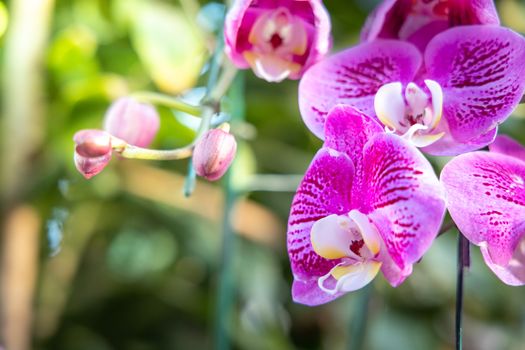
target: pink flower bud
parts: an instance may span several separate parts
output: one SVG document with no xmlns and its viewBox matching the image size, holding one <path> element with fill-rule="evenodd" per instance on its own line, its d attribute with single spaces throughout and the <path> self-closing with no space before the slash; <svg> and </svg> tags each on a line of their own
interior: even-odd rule
<svg viewBox="0 0 525 350">
<path fill-rule="evenodd" d="M 225 23 L 225 36 L 226 52 L 235 65 L 239 68 L 251 68 L 257 76 L 270 82 L 278 82 L 287 78 L 294 79 L 299 79 L 306 69 L 321 59 L 328 51 L 331 46 L 330 28 L 331 28 L 329 16 L 321 0 L 295 0 L 285 1 L 263 0 L 237 0 L 234 4 L 228 14 Z"/>
<path fill-rule="evenodd" d="M 76 145 L 74 156 L 75 165 L 78 171 L 87 179 L 89 179 L 102 171 L 105 166 L 109 163 L 112 154 L 111 137 L 107 132 L 100 130 L 81 130 L 75 134 L 73 139 Z"/>
<path fill-rule="evenodd" d="M 214 129 L 208 131 L 196 144 L 193 155 L 193 165 L 195 170 L 198 175 L 205 178 L 210 181 L 215 181 L 222 177 L 228 169 L 234 158 L 237 146 L 234 136 L 226 131 L 219 129 Z"/>
<path fill-rule="evenodd" d="M 130 144 L 140 147 L 146 147 L 150 145 L 156 135 L 160 125 L 160 118 L 155 108 L 151 105 L 139 102 L 130 97 L 125 97 L 117 100 L 112 104 L 105 115 L 104 128 L 110 134 L 125 141 Z"/>
</svg>

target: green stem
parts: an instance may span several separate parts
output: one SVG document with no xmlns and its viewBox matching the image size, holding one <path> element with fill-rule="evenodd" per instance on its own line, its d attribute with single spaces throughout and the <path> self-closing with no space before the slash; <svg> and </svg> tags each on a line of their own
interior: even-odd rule
<svg viewBox="0 0 525 350">
<path fill-rule="evenodd" d="M 368 317 L 369 309 L 369 304 L 373 288 L 372 283 L 370 283 L 361 290 L 356 300 L 355 311 L 354 316 L 351 321 L 350 337 L 348 350 L 359 350 L 363 348 L 364 341 L 366 333 L 366 329 Z"/>
<path fill-rule="evenodd" d="M 177 160 L 191 157 L 195 145 L 198 141 L 209 128 L 211 123 L 211 119 L 214 113 L 213 109 L 209 107 L 205 107 L 203 110 L 201 123 L 194 141 L 190 144 L 181 148 L 169 150 L 159 150 L 142 148 L 128 144 L 122 140 L 114 137 L 112 139 L 113 146 L 115 152 L 119 153 L 122 157 L 130 159 L 155 160 Z"/>
<path fill-rule="evenodd" d="M 231 348 L 229 333 L 229 327 L 231 324 L 231 319 L 234 300 L 233 293 L 233 254 L 235 238 L 231 220 L 231 214 L 237 195 L 231 185 L 232 175 L 229 171 L 224 178 L 225 195 L 225 205 L 223 219 L 222 251 L 217 301 L 217 305 L 215 337 L 215 348 L 219 350 L 226 350 Z"/>
<path fill-rule="evenodd" d="M 227 350 L 231 348 L 231 343 L 228 330 L 231 320 L 232 311 L 235 299 L 234 292 L 233 260 L 235 248 L 235 237 L 232 225 L 232 210 L 238 195 L 233 182 L 235 178 L 235 165 L 233 165 L 228 172 L 224 180 L 225 200 L 224 220 L 223 229 L 223 242 L 217 301 L 217 307 L 215 331 L 215 348 L 218 350 Z M 230 93 L 233 102 L 234 110 L 232 110 L 232 120 L 238 122 L 244 120 L 244 83 L 243 76 L 239 75 L 233 84 Z"/>
<path fill-rule="evenodd" d="M 458 234 L 458 249 L 457 272 L 456 301 L 455 325 L 456 343 L 456 350 L 462 350 L 462 338 L 463 334 L 462 323 L 463 301 L 464 289 L 464 273 L 465 267 L 468 267 L 470 265 L 469 242 L 459 231 Z"/>
<path fill-rule="evenodd" d="M 174 109 L 178 111 L 184 112 L 194 116 L 200 117 L 202 113 L 202 107 L 192 105 L 182 101 L 179 98 L 173 97 L 159 93 L 151 92 L 143 91 L 145 92 L 135 92 L 130 96 L 134 98 L 139 101 L 163 106 Z"/>
</svg>

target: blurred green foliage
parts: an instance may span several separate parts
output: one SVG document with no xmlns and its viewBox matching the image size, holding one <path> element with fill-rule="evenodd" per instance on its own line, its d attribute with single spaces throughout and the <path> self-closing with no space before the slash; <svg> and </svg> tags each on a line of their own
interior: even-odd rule
<svg viewBox="0 0 525 350">
<path fill-rule="evenodd" d="M 38 285 L 34 313 L 34 348 L 41 350 L 102 350 L 211 349 L 220 249 L 220 223 L 183 205 L 174 205 L 130 190 L 125 172 L 134 171 L 133 162 L 114 159 L 110 167 L 91 181 L 84 180 L 74 169 L 72 135 L 80 128 L 100 128 L 105 110 L 114 98 L 135 91 L 152 89 L 174 94 L 205 83 L 207 57 L 214 47 L 213 21 L 220 6 L 206 8 L 207 14 L 193 11 L 205 2 L 157 0 L 57 0 L 46 57 L 46 144 L 36 158 L 39 169 L 32 178 L 25 198 L 37 207 L 47 224 L 43 231 Z M 293 193 L 257 192 L 246 195 L 279 218 L 281 227 L 272 246 L 242 236 L 237 239 L 235 249 L 235 298 L 234 322 L 229 327 L 236 349 L 344 349 L 349 340 L 349 331 L 360 292 L 352 293 L 330 304 L 314 308 L 293 304 L 290 297 L 291 276 L 285 246 L 285 225 Z M 403 286 L 393 290 L 380 276 L 374 283 L 365 343 L 366 349 L 452 349 L 455 288 L 456 233 L 452 231 L 439 238 Z M 240 173 L 302 174 L 321 143 L 302 124 L 297 107 L 297 82 L 270 84 L 257 79 L 248 71 L 246 89 L 247 125 L 238 125 L 243 140 L 238 165 Z M 472 267 L 466 278 L 464 328 L 466 349 L 522 349 L 525 342 L 525 289 L 503 286 L 484 264 L 477 249 L 472 249 Z M 326 0 L 333 21 L 335 50 L 357 42 L 360 27 L 375 1 Z M 191 141 L 194 131 L 168 110 L 161 108 L 162 128 L 153 146 L 160 148 L 178 147 Z M 524 23 L 525 6 L 517 1 L 500 1 L 505 24 Z M 525 143 L 525 111 L 520 109 L 501 129 Z M 149 165 L 183 176 L 188 164 L 183 161 Z M 9 21 L 4 2 L 0 1 L 0 36 Z M 150 172 L 135 174 L 146 183 L 166 184 Z M 180 197 L 181 187 L 161 188 L 166 193 Z M 445 160 L 433 159 L 438 170 Z"/>
</svg>

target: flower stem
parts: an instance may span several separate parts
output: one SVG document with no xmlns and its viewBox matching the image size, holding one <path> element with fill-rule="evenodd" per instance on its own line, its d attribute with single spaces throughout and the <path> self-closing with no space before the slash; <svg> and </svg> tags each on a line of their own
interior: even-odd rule
<svg viewBox="0 0 525 350">
<path fill-rule="evenodd" d="M 370 283 L 363 288 L 359 293 L 358 297 L 355 302 L 355 307 L 354 316 L 351 321 L 350 334 L 348 345 L 348 350 L 359 350 L 363 348 L 364 341 L 366 333 L 366 327 L 368 318 L 369 306 L 370 301 L 373 288 L 372 283 Z"/>
<path fill-rule="evenodd" d="M 221 263 L 217 301 L 217 307 L 215 331 L 215 348 L 218 350 L 226 350 L 231 348 L 229 333 L 228 331 L 231 324 L 231 316 L 235 298 L 234 291 L 233 260 L 235 248 L 235 237 L 232 225 L 232 209 L 238 197 L 239 193 L 235 188 L 234 180 L 236 175 L 235 172 L 235 164 L 232 164 L 224 179 L 225 202 L 223 232 L 223 241 Z M 231 111 L 233 120 L 238 122 L 244 120 L 244 80 L 242 75 L 239 75 L 233 84 L 230 94 L 236 108 Z"/>
<path fill-rule="evenodd" d="M 470 266 L 469 241 L 458 231 L 458 250 L 457 273 L 456 300 L 455 325 L 456 345 L 456 350 L 462 350 L 462 338 L 463 334 L 462 323 L 463 296 L 464 282 L 464 273 L 465 267 Z"/>
<path fill-rule="evenodd" d="M 191 105 L 183 101 L 178 98 L 159 93 L 144 91 L 142 92 L 136 92 L 131 95 L 132 97 L 141 102 L 147 102 L 153 104 L 161 105 L 167 107 L 199 117 L 202 113 L 202 108 L 198 106 Z"/>
<path fill-rule="evenodd" d="M 193 142 L 186 146 L 180 148 L 169 150 L 158 150 L 142 148 L 128 144 L 122 140 L 112 137 L 115 152 L 119 153 L 122 157 L 130 159 L 155 160 L 176 160 L 188 158 L 192 156 L 194 146 L 197 142 L 209 128 L 214 111 L 211 107 L 203 107 L 202 118 L 200 126 L 196 136 L 193 141 Z"/>
</svg>

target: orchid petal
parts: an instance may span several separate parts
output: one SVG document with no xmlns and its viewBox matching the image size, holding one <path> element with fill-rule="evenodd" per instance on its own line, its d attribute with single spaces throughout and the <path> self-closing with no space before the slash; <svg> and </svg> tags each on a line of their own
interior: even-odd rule
<svg viewBox="0 0 525 350">
<path fill-rule="evenodd" d="M 304 281 L 294 279 L 292 286 L 292 297 L 293 301 L 299 303 L 310 306 L 315 306 L 319 305 L 324 304 L 331 301 L 344 294 L 345 293 L 340 292 L 333 295 L 327 293 L 319 288 L 317 279 L 310 280 Z M 330 287 L 328 285 L 330 282 L 332 287 L 334 287 L 337 281 L 333 277 L 325 282 L 325 286 Z"/>
<path fill-rule="evenodd" d="M 523 161 L 525 161 L 525 148 L 520 143 L 506 135 L 498 135 L 495 140 L 489 147 L 490 152 L 503 154 L 514 157 Z"/>
<path fill-rule="evenodd" d="M 515 158 L 501 154 L 485 152 L 475 152 L 458 156 L 447 164 L 442 171 L 441 179 L 446 191 L 449 211 L 457 226 L 469 241 L 476 245 L 487 244 L 487 252 L 491 258 L 491 262 L 500 266 L 506 266 L 512 258 L 514 251 L 523 235 L 525 228 L 525 163 Z"/>
<path fill-rule="evenodd" d="M 497 134 L 498 128 L 491 129 L 487 133 L 483 134 L 478 137 L 467 142 L 460 142 L 454 139 L 450 133 L 445 119 L 440 124 L 435 132 L 440 131 L 445 134 L 440 139 L 421 149 L 425 153 L 437 156 L 454 156 L 480 149 L 493 141 Z"/>
<path fill-rule="evenodd" d="M 288 225 L 288 251 L 294 276 L 298 280 L 306 281 L 317 278 L 328 273 L 333 266 L 338 263 L 338 260 L 328 260 L 318 255 L 313 249 L 311 242 L 311 231 L 315 222 L 333 214 L 344 215 L 351 211 L 351 190 L 354 171 L 354 167 L 350 159 L 344 154 L 324 147 L 315 156 L 302 181 L 293 200 Z"/>
<path fill-rule="evenodd" d="M 333 295 L 342 292 L 344 293 L 354 291 L 362 288 L 371 282 L 375 277 L 379 271 L 381 266 L 381 262 L 371 260 L 366 262 L 343 266 L 339 265 L 335 266 L 330 272 L 330 273 L 320 278 L 318 282 L 319 288 L 328 294 Z M 324 286 L 325 280 L 330 277 L 331 274 L 337 281 L 335 287 L 331 289 Z"/>
<path fill-rule="evenodd" d="M 494 263 L 486 243 L 483 243 L 479 246 L 484 259 L 489 268 L 496 274 L 498 278 L 508 285 L 517 286 L 525 285 L 525 237 L 520 240 L 515 250 L 512 257 L 508 264 L 503 266 Z"/>
<path fill-rule="evenodd" d="M 330 111 L 326 121 L 325 130 L 325 142 L 324 146 L 338 151 L 347 154 L 353 162 L 356 169 L 361 167 L 362 163 L 362 150 L 364 146 L 372 136 L 378 133 L 382 133 L 383 129 L 379 123 L 352 107 L 345 105 L 337 105 Z"/>
<path fill-rule="evenodd" d="M 299 91 L 299 105 L 303 119 L 308 128 L 318 137 L 324 138 L 324 126 L 328 112 L 337 104 L 347 104 L 358 109 L 367 115 L 374 116 L 374 97 L 379 88 L 385 84 L 395 81 L 406 83 L 410 82 L 421 65 L 421 56 L 419 52 L 413 45 L 399 41 L 387 40 L 379 40 L 364 44 L 345 50 L 322 61 L 315 65 L 307 71 L 300 82 Z"/>
<path fill-rule="evenodd" d="M 299 71 L 301 67 L 297 64 L 283 59 L 277 56 L 269 54 L 259 54 L 248 51 L 244 55 L 245 59 L 250 65 L 257 76 L 269 82 L 279 82 L 287 78 L 291 73 Z"/>
<path fill-rule="evenodd" d="M 371 223 L 367 216 L 359 211 L 354 209 L 348 215 L 355 223 L 358 227 L 365 244 L 371 253 L 375 255 L 379 253 L 382 242 L 380 237 L 375 227 Z"/>
<path fill-rule="evenodd" d="M 439 123 L 442 117 L 443 109 L 443 91 L 440 85 L 436 82 L 427 78 L 424 82 L 431 94 L 432 102 L 432 111 L 433 119 L 430 125 L 431 129 L 432 128 L 436 127 Z"/>
<path fill-rule="evenodd" d="M 523 95 L 525 88 L 525 64 L 525 39 L 511 30 L 502 27 L 474 25 L 452 28 L 438 35 L 429 43 L 425 53 L 425 59 L 428 77 L 440 84 L 443 89 L 444 97 L 443 115 L 447 120 L 450 132 L 455 139 L 461 142 L 467 142 L 494 128 L 508 117 Z"/>
<path fill-rule="evenodd" d="M 326 259 L 339 259 L 348 256 L 352 256 L 355 258 L 360 258 L 350 250 L 350 246 L 353 240 L 361 239 L 361 236 L 355 238 L 347 229 L 355 224 L 347 217 L 334 214 L 321 219 L 315 222 L 311 230 L 311 243 L 315 253 Z"/>
<path fill-rule="evenodd" d="M 377 134 L 367 145 L 364 150 L 364 188 L 361 192 L 367 196 L 362 211 L 368 215 L 379 232 L 392 259 L 401 270 L 419 260 L 428 249 L 439 231 L 445 212 L 444 194 L 441 186 L 430 164 L 418 150 L 398 136 L 391 134 Z"/>
<path fill-rule="evenodd" d="M 403 87 L 400 81 L 382 85 L 377 92 L 374 99 L 374 106 L 375 112 L 379 120 L 386 126 L 392 129 L 396 130 L 400 129 L 399 122 L 405 118 L 405 101 L 402 94 Z"/>
</svg>

